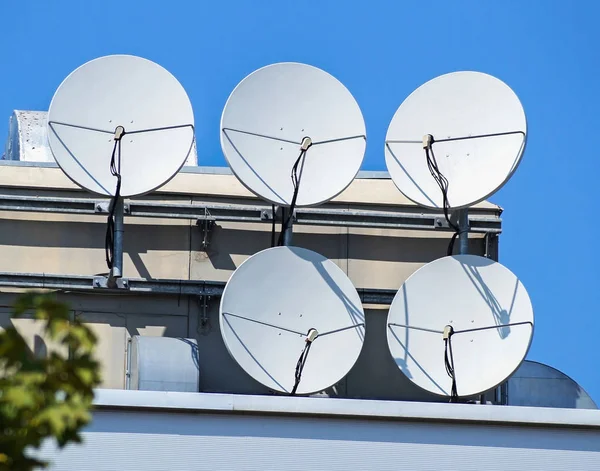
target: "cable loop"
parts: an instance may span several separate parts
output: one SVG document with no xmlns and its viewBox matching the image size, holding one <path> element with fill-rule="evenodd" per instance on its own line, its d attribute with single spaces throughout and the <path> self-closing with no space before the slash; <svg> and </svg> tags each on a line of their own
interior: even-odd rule
<svg viewBox="0 0 600 471">
<path fill-rule="evenodd" d="M 292 222 L 298 194 L 300 182 L 300 178 L 298 175 L 298 168 L 302 167 L 299 163 L 303 162 L 307 151 L 311 144 L 305 140 L 310 141 L 310 138 L 304 138 L 300 153 L 292 168 L 291 174 L 291 178 L 294 190 L 289 209 L 289 213 L 284 222 L 283 220 L 280 234 L 277 246 L 283 246 L 284 235 Z"/>
<path fill-rule="evenodd" d="M 316 329 L 310 329 L 307 335 L 304 348 L 300 356 L 296 365 L 295 374 L 295 382 L 290 395 L 295 395 L 298 387 L 300 383 L 302 374 L 311 346 L 314 341 L 319 335 Z"/>
<path fill-rule="evenodd" d="M 114 140 L 114 145 L 111 157 L 110 166 L 110 171 L 112 175 L 116 177 L 117 181 L 115 193 L 109 204 L 109 214 L 107 220 L 107 227 L 105 239 L 105 253 L 107 265 L 110 271 L 113 267 L 114 257 L 114 246 L 115 242 L 114 238 L 115 222 L 115 211 L 120 198 L 121 180 L 120 167 L 121 169 L 121 139 L 125 132 L 123 126 L 118 126 L 115 131 Z"/>
<path fill-rule="evenodd" d="M 452 336 L 454 333 L 453 327 L 449 325 L 445 328 L 443 333 L 444 347 L 444 359 L 445 367 L 446 371 L 452 382 L 451 387 L 450 402 L 457 402 L 458 398 L 455 368 L 454 364 L 451 340 Z"/>
<path fill-rule="evenodd" d="M 448 224 L 454 231 L 449 243 L 447 251 L 447 255 L 449 256 L 453 254 L 455 241 L 461 232 L 460 227 L 452 222 L 449 212 L 450 206 L 448 199 L 448 193 L 449 183 L 446 177 L 441 172 L 438 167 L 432 147 L 435 140 L 432 135 L 429 134 L 424 136 L 423 141 L 423 146 L 426 156 L 428 168 L 432 176 L 438 185 L 442 193 L 443 205 L 443 210 L 445 218 Z"/>
</svg>

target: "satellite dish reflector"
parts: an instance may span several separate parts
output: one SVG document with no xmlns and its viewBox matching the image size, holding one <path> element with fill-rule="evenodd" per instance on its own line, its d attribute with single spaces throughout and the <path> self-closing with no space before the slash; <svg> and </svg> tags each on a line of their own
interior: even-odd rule
<svg viewBox="0 0 600 471">
<path fill-rule="evenodd" d="M 309 394 L 322 391 L 343 379 L 355 363 L 361 351 L 365 334 L 364 313 L 358 293 L 344 272 L 331 261 L 319 254 L 306 249 L 288 246 L 268 248 L 250 257 L 233 273 L 224 290 L 220 306 L 220 326 L 225 345 L 232 356 L 249 375 L 272 390 L 284 393 Z"/>
<path fill-rule="evenodd" d="M 442 258 L 423 266 L 407 279 L 394 298 L 388 315 L 387 338 L 390 351 L 399 368 L 416 385 L 434 394 L 465 397 L 485 392 L 503 382 L 517 369 L 527 354 L 533 333 L 534 317 L 530 299 L 523 285 L 515 275 L 501 264 L 480 256 L 468 255 L 457 255 Z M 452 368 L 457 394 L 453 394 Z"/>
<path fill-rule="evenodd" d="M 191 103 L 181 84 L 164 68 L 146 59 L 125 55 L 114 55 L 95 59 L 79 67 L 64 80 L 55 93 L 48 112 L 49 144 L 57 163 L 69 178 L 82 187 L 94 193 L 115 196 L 117 180 L 110 170 L 112 153 L 120 150 L 120 164 L 117 169 L 121 176 L 120 196 L 129 197 L 147 193 L 158 188 L 168 181 L 180 170 L 192 148 L 194 137 L 194 121 Z M 118 148 L 114 139 L 120 140 Z"/>
<path fill-rule="evenodd" d="M 425 151 L 427 136 L 431 136 L 430 153 L 433 163 L 447 180 L 448 207 L 456 209 L 473 205 L 489 197 L 506 183 L 518 166 L 526 145 L 527 125 L 524 110 L 516 94 L 503 82 L 492 76 L 477 72 L 464 71 L 443 75 L 426 83 L 413 92 L 400 106 L 390 123 L 386 138 L 385 149 L 386 162 L 391 178 L 402 193 L 416 204 L 432 208 L 442 208 L 444 203 L 441 189 L 432 174 Z"/>
<path fill-rule="evenodd" d="M 296 206 L 312 206 L 328 201 L 343 191 L 352 181 L 360 169 L 366 146 L 366 132 L 364 120 L 358 104 L 344 85 L 331 75 L 315 67 L 298 63 L 279 63 L 264 67 L 247 76 L 232 92 L 225 106 L 221 121 L 221 144 L 226 159 L 234 174 L 251 191 L 260 197 L 277 205 L 292 206 L 295 186 L 291 174 L 296 164 L 299 183 Z M 303 143 L 306 148 L 301 160 Z"/>
</svg>

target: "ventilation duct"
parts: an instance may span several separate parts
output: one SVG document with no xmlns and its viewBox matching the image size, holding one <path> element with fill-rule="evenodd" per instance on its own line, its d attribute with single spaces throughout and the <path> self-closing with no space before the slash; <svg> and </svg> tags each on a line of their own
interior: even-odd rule
<svg viewBox="0 0 600 471">
<path fill-rule="evenodd" d="M 162 337 L 135 336 L 131 338 L 130 353 L 128 357 L 130 376 L 127 389 L 153 391 L 199 392 L 199 363 L 197 341 L 193 339 Z"/>
</svg>

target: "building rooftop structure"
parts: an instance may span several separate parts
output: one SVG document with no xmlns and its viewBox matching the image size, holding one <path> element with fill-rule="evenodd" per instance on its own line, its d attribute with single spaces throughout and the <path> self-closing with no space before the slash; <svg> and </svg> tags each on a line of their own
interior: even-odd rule
<svg viewBox="0 0 600 471">
<path fill-rule="evenodd" d="M 0 327 L 12 322 L 25 337 L 31 349 L 39 353 L 55 347 L 44 339 L 38 323 L 32 319 L 10 319 L 10 307 L 16 293 L 29 288 L 53 289 L 71 305 L 72 315 L 90 325 L 100 338 L 97 354 L 102 366 L 103 384 L 97 392 L 94 420 L 85 433 L 85 444 L 57 452 L 49 443 L 41 452 L 55 460 L 55 469 L 84 469 L 91 461 L 97 469 L 397 469 L 400 463 L 409 469 L 564 469 L 576 462 L 579 469 L 596 469 L 600 460 L 600 411 L 567 409 L 569 399 L 558 403 L 562 408 L 512 406 L 510 380 L 467 404 L 452 404 L 415 386 L 398 368 L 389 353 L 385 336 L 386 312 L 397 289 L 417 268 L 444 255 L 450 232 L 441 213 L 420 208 L 401 195 L 385 172 L 362 172 L 342 194 L 320 207 L 297 209 L 293 242 L 329 257 L 346 273 L 361 295 L 366 317 L 366 336 L 360 357 L 345 379 L 314 397 L 288 397 L 277 395 L 250 377 L 228 354 L 219 331 L 218 304 L 224 285 L 236 268 L 251 255 L 270 246 L 273 207 L 256 198 L 226 169 L 188 165 L 156 193 L 125 201 L 124 288 L 110 289 L 96 285 L 97 276 L 105 273 L 104 240 L 108 200 L 82 191 L 52 161 L 43 132 L 45 115 L 41 112 L 16 112 L 11 122 L 4 159 L 0 164 Z M 487 201 L 469 209 L 469 252 L 497 260 L 502 208 Z M 167 337 L 172 343 L 150 345 L 159 354 L 145 360 L 139 338 Z M 529 390 L 538 397 L 551 394 L 552 386 L 539 386 L 518 382 L 520 402 Z M 174 353 L 173 342 L 186 342 L 192 355 Z M 571 406 L 595 408 L 592 400 L 576 401 L 575 395 Z M 560 394 L 584 395 L 583 390 L 562 389 Z M 177 374 L 196 372 L 192 381 Z M 134 390 L 150 383 L 154 391 Z"/>
</svg>

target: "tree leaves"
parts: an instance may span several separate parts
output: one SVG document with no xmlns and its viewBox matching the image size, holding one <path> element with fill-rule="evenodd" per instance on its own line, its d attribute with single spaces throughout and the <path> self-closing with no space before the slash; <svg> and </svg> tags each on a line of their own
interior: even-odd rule
<svg viewBox="0 0 600 471">
<path fill-rule="evenodd" d="M 92 331 L 77 320 L 69 320 L 69 308 L 52 294 L 27 293 L 17 299 L 14 308 L 14 317 L 30 316 L 44 322 L 45 338 L 68 347 L 68 358 L 53 350 L 46 358 L 37 358 L 13 326 L 0 333 L 0 470 L 31 470 L 37 467 L 44 467 L 48 464 L 28 456 L 27 451 L 39 447 L 47 438 L 54 438 L 59 447 L 81 441 L 80 430 L 91 421 L 90 409 L 93 401 L 93 389 L 100 384 L 99 365 L 92 356 L 97 340 Z"/>
</svg>

